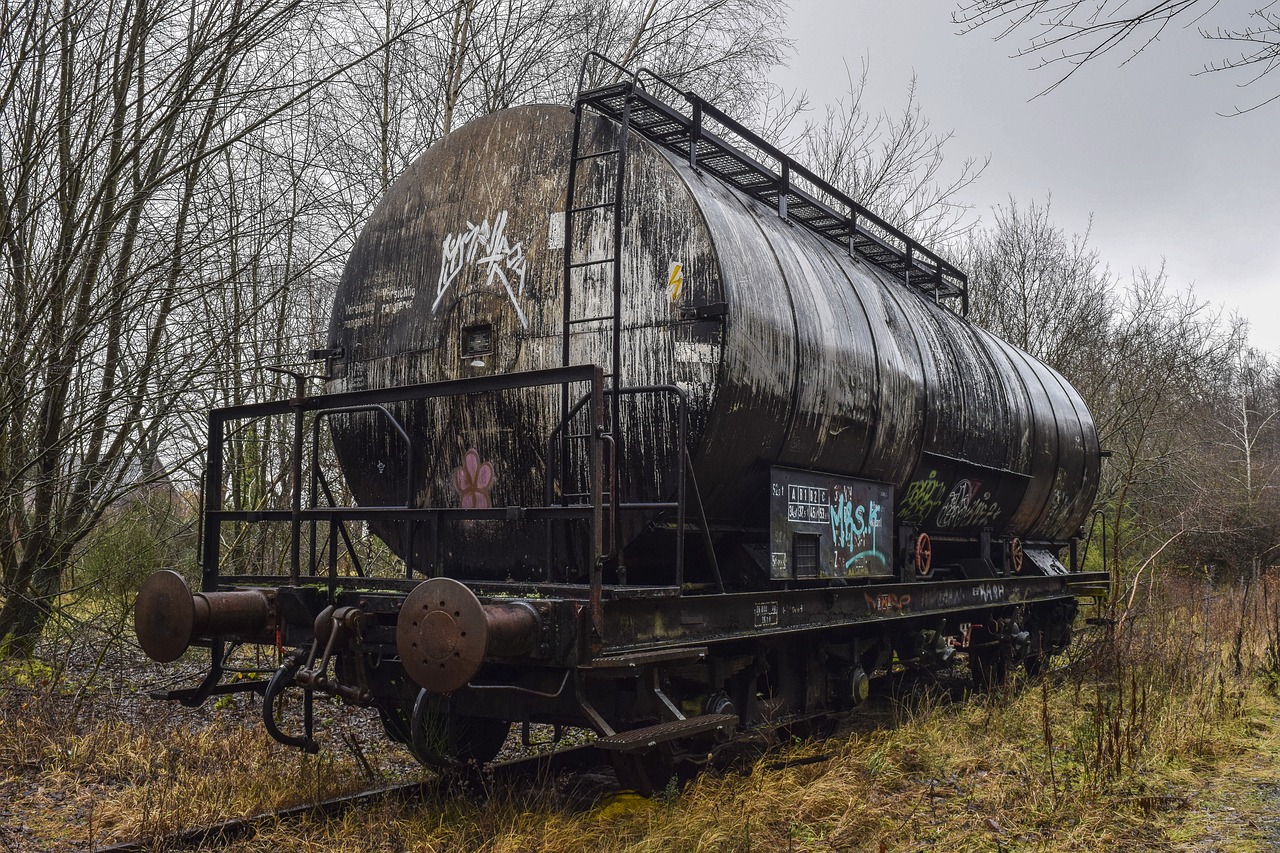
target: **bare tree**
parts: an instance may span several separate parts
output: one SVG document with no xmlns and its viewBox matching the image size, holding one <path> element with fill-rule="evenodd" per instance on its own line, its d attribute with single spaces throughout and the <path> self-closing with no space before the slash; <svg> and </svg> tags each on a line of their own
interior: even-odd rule
<svg viewBox="0 0 1280 853">
<path fill-rule="evenodd" d="M 970 206 L 961 200 L 962 193 L 980 177 L 988 162 L 967 158 L 957 166 L 946 163 L 944 155 L 952 133 L 934 131 L 915 98 L 915 78 L 908 84 L 905 102 L 897 113 L 869 111 L 864 100 L 870 69 L 865 61 L 858 78 L 849 75 L 846 96 L 826 107 L 821 118 L 807 121 L 793 140 L 784 143 L 819 176 L 884 219 L 924 243 L 939 244 L 963 235 L 973 224 Z"/>
<path fill-rule="evenodd" d="M 997 335 L 1054 366 L 1070 377 L 1084 377 L 1104 346 L 1116 306 L 1113 279 L 1094 248 L 1089 245 L 1090 229 L 1071 237 L 1051 219 L 1051 199 L 1021 207 L 1012 197 L 1007 205 L 994 208 L 992 225 L 974 232 L 964 252 L 964 264 L 971 276 L 971 318 Z"/>
<path fill-rule="evenodd" d="M 0 252 L 5 286 L 0 291 L 0 511 L 1 646 L 26 652 L 50 614 L 73 549 L 114 500 L 163 471 L 156 453 L 162 437 L 185 403 L 184 392 L 199 383 L 224 350 L 199 318 L 205 292 L 240 278 L 235 271 L 220 273 L 210 261 L 222 251 L 226 220 L 217 215 L 220 158 L 262 129 L 320 81 L 295 74 L 321 48 L 310 36 L 322 22 L 322 8 L 305 0 L 267 0 L 249 4 L 224 0 L 160 0 L 142 5 L 110 0 L 29 0 L 2 8 L 0 87 Z"/>
<path fill-rule="evenodd" d="M 1245 330 L 1239 321 L 1214 312 L 1191 291 L 1172 292 L 1163 271 L 1140 271 L 1124 285 L 1115 282 L 1084 234 L 1070 237 L 1050 219 L 1050 204 L 1021 206 L 1013 202 L 996 209 L 992 225 L 971 235 L 965 259 L 971 273 L 972 317 L 981 324 L 1059 369 L 1082 394 L 1095 420 L 1101 445 L 1111 456 L 1104 467 L 1098 505 L 1105 513 L 1108 550 L 1120 569 L 1178 538 L 1182 555 L 1246 534 L 1245 516 L 1256 517 L 1262 495 L 1270 496 L 1271 471 L 1263 461 L 1275 423 L 1253 402 L 1244 402 L 1242 376 Z"/>
<path fill-rule="evenodd" d="M 1240 349 L 1219 382 L 1219 387 L 1202 401 L 1203 415 L 1185 427 L 1199 437 L 1199 443 L 1181 469 L 1187 491 L 1197 497 L 1194 514 L 1186 521 L 1190 534 L 1185 549 L 1199 563 L 1237 572 L 1252 572 L 1268 561 L 1276 561 L 1280 547 L 1280 401 L 1276 368 L 1265 355 L 1251 349 Z"/>
<path fill-rule="evenodd" d="M 1202 453 L 1202 431 L 1196 427 L 1206 418 L 1205 401 L 1214 397 L 1245 343 L 1245 328 L 1237 321 L 1224 318 L 1189 291 L 1171 293 L 1163 273 L 1140 272 L 1127 288 L 1115 308 L 1104 351 L 1099 352 L 1094 368 L 1080 377 L 1080 387 L 1096 418 L 1101 445 L 1112 454 L 1104 473 L 1100 502 L 1110 513 L 1111 552 L 1120 558 L 1151 549 L 1174 533 L 1195 528 L 1202 505 L 1200 489 L 1187 476 Z"/>
<path fill-rule="evenodd" d="M 575 56 L 585 47 L 612 50 L 621 37 L 635 63 L 667 63 L 682 80 L 716 80 L 728 91 L 751 91 L 786 43 L 771 32 L 781 0 L 651 1 L 604 5 L 577 0 L 443 0 L 419 5 L 387 0 L 318 4 L 308 0 L 155 0 L 141 5 L 119 0 L 20 0 L 0 6 L 0 311 L 0 641 L 7 652 L 26 652 L 52 612 L 77 545 L 124 493 L 181 467 L 196 456 L 206 407 L 285 393 L 286 381 L 264 371 L 267 364 L 296 363 L 318 330 L 313 308 L 327 303 L 352 234 L 395 175 L 434 139 L 478 114 L 518 103 L 564 98 L 578 82 Z M 280 437 L 263 432 L 233 436 L 229 449 L 239 482 L 226 484 L 235 505 L 260 506 L 282 492 L 269 457 L 281 455 Z M 599 30 L 603 14 L 621 28 Z"/>
<path fill-rule="evenodd" d="M 578 57 L 590 49 L 603 53 L 625 67 L 647 67 L 681 88 L 694 90 L 731 114 L 745 114 L 768 89 L 767 72 L 786 58 L 792 44 L 784 37 L 787 6 L 780 0 L 632 0 L 608 4 L 587 0 L 572 0 L 576 25 L 572 30 L 571 49 Z M 601 83 L 612 73 L 602 67 L 595 67 L 596 76 L 587 78 L 588 85 Z"/>
<path fill-rule="evenodd" d="M 1039 57 L 1042 66 L 1065 66 L 1066 70 L 1043 91 L 1051 91 L 1075 73 L 1081 66 L 1119 50 L 1127 63 L 1174 25 L 1196 26 L 1201 37 L 1240 52 L 1204 63 L 1198 71 L 1238 71 L 1245 75 L 1243 85 L 1251 85 L 1280 66 L 1280 15 L 1269 2 L 1248 10 L 1242 19 L 1236 6 L 1212 0 L 1154 0 L 1136 5 L 1117 0 L 964 0 L 952 18 L 966 33 L 984 27 L 995 28 L 997 41 L 1020 31 L 1032 33 L 1016 55 Z M 1280 99 L 1279 91 L 1235 112 L 1246 112 Z"/>
</svg>

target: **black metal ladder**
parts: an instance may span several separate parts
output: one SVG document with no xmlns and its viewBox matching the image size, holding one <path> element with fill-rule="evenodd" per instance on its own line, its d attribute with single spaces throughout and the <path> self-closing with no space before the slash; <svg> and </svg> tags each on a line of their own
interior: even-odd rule
<svg viewBox="0 0 1280 853">
<path fill-rule="evenodd" d="M 584 327 L 604 322 L 608 336 L 607 364 L 602 364 L 604 388 L 608 393 L 605 430 L 610 449 L 604 460 L 607 486 L 603 495 L 611 537 L 617 528 L 617 495 L 614 474 L 617 470 L 616 435 L 620 421 L 621 389 L 623 385 L 621 345 L 622 329 L 622 212 L 631 111 L 624 105 L 617 123 L 616 145 L 604 149 L 584 151 L 583 127 L 585 111 L 580 102 L 574 108 L 575 120 L 566 191 L 563 236 L 564 240 L 562 294 L 561 365 L 571 366 L 573 332 Z M 569 442 L 592 438 L 586 433 L 573 433 L 568 424 L 573 403 L 566 385 L 562 390 L 561 411 L 564 420 L 560 443 L 560 466 L 561 500 L 568 506 L 587 498 L 587 492 L 570 485 L 573 468 Z M 605 197 L 580 199 L 583 166 L 588 163 L 598 167 L 612 164 L 614 170 Z M 575 294 L 584 295 L 592 289 L 592 280 L 602 272 L 608 278 L 607 309 L 583 315 L 575 315 Z M 584 222 L 587 229 L 595 229 L 594 219 L 602 214 L 609 218 L 607 248 L 602 256 L 590 257 L 594 241 L 586 241 L 581 251 L 577 251 L 579 225 Z"/>
<path fill-rule="evenodd" d="M 576 108 L 580 115 L 585 106 L 605 117 L 624 123 L 625 130 L 672 152 L 695 169 L 712 175 L 745 195 L 776 209 L 780 216 L 838 244 L 916 290 L 938 299 L 958 299 L 962 315 L 968 312 L 967 276 L 959 269 L 861 205 L 755 133 L 692 92 L 684 92 L 647 69 L 639 69 L 624 79 L 578 93 Z M 687 110 L 672 105 L 641 85 L 642 80 L 669 91 L 688 104 Z"/>
<path fill-rule="evenodd" d="M 571 364 L 571 337 L 576 327 L 604 322 L 609 326 L 609 362 L 605 367 L 606 390 L 615 391 L 623 387 L 621 347 L 622 284 L 621 253 L 623 222 L 622 207 L 627 161 L 627 149 L 630 132 L 630 99 L 626 99 L 617 118 L 617 141 L 614 147 L 596 151 L 583 151 L 583 120 L 585 111 L 581 102 L 576 106 L 573 138 L 567 185 L 564 219 L 563 303 L 562 308 L 562 367 Z M 581 255 L 575 250 L 578 220 L 583 217 L 597 217 L 603 211 L 610 217 L 608 249 L 601 257 L 584 257 L 591 249 L 590 245 L 583 248 Z M 585 316 L 574 316 L 574 293 L 585 290 L 597 270 L 604 270 L 609 279 L 611 303 L 607 312 Z M 606 163 L 611 161 L 613 165 L 611 197 L 580 203 L 580 169 L 584 163 Z M 609 408 L 608 429 L 615 430 L 619 419 L 620 394 L 612 393 Z"/>
</svg>

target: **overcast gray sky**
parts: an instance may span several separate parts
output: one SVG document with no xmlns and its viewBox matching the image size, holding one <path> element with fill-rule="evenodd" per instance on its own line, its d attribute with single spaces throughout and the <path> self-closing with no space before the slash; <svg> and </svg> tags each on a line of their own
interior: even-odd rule
<svg viewBox="0 0 1280 853">
<path fill-rule="evenodd" d="M 1242 117 L 1224 118 L 1216 113 L 1251 104 L 1280 90 L 1280 72 L 1249 89 L 1237 88 L 1238 77 L 1191 74 L 1206 62 L 1219 58 L 1220 47 L 1202 40 L 1194 29 L 1172 28 L 1128 65 L 1118 67 L 1127 52 L 1101 58 L 1045 97 L 1033 97 L 1055 79 L 1055 69 L 1032 70 L 1035 58 L 1010 58 L 1025 36 L 994 42 L 985 30 L 960 37 L 950 19 L 955 0 L 793 0 L 791 36 L 797 44 L 794 60 L 776 79 L 786 87 L 808 89 L 816 105 L 839 96 L 846 89 L 845 65 L 857 76 L 866 57 L 870 70 L 867 102 L 873 107 L 900 110 L 913 71 L 917 79 L 917 99 L 935 129 L 955 131 L 948 155 L 957 164 L 967 156 L 992 157 L 986 173 L 965 195 L 988 221 L 991 207 L 1014 196 L 1022 203 L 1052 195 L 1054 221 L 1070 232 L 1082 232 L 1093 213 L 1092 242 L 1115 273 L 1125 276 L 1138 267 L 1157 268 L 1164 259 L 1172 287 L 1194 286 L 1198 297 L 1249 318 L 1253 344 L 1280 354 L 1280 168 L 1280 101 Z"/>
</svg>

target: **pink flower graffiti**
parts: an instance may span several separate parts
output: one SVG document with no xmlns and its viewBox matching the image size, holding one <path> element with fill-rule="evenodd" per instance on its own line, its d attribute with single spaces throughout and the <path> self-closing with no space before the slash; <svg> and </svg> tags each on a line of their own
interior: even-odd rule
<svg viewBox="0 0 1280 853">
<path fill-rule="evenodd" d="M 491 506 L 489 492 L 494 480 L 492 463 L 480 461 L 479 453 L 474 447 L 466 452 L 462 465 L 453 470 L 453 483 L 460 499 L 461 508 L 470 509 L 485 509 Z"/>
</svg>

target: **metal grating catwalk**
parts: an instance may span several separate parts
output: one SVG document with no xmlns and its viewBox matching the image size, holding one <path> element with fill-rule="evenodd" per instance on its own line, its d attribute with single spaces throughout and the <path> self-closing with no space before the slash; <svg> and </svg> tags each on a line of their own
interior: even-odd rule
<svg viewBox="0 0 1280 853">
<path fill-rule="evenodd" d="M 968 298 L 966 274 L 862 206 L 733 119 L 693 93 L 683 93 L 650 72 L 641 70 L 631 79 L 580 92 L 576 103 L 627 125 L 631 131 L 679 155 L 693 167 L 706 172 L 751 197 L 778 210 L 779 214 L 838 244 L 934 299 L 960 299 L 962 314 L 967 314 Z M 761 162 L 703 124 L 707 118 L 776 161 L 777 169 Z M 690 104 L 687 113 L 664 101 L 639 84 L 644 76 L 681 95 Z M 797 177 L 830 198 L 834 204 L 822 200 L 794 183 Z"/>
</svg>

